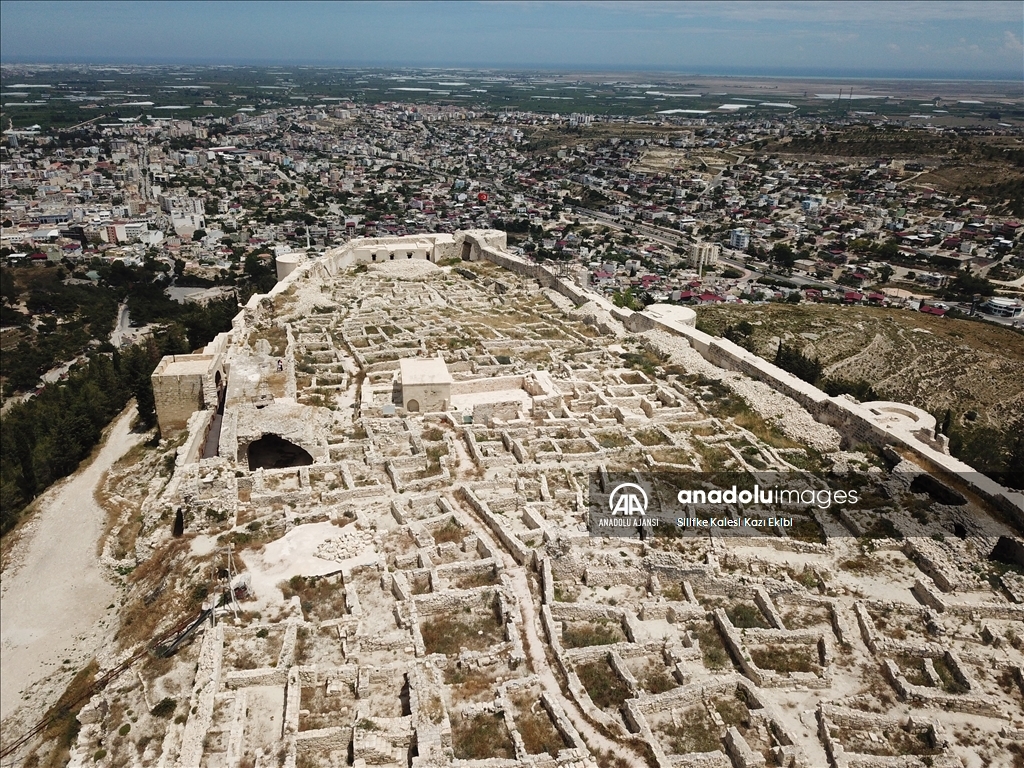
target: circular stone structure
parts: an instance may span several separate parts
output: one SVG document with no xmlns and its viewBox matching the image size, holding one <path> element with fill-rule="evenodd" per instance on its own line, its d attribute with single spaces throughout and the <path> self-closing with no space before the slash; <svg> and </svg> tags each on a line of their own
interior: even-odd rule
<svg viewBox="0 0 1024 768">
<path fill-rule="evenodd" d="M 922 409 L 905 403 L 889 401 L 873 401 L 862 403 L 863 407 L 869 410 L 875 423 L 891 432 L 927 443 L 935 439 L 936 419 L 933 415 Z"/>
<path fill-rule="evenodd" d="M 659 321 L 672 324 L 691 327 L 695 327 L 696 321 L 696 312 L 691 308 L 677 305 L 663 304 L 653 304 L 646 307 L 643 311 L 643 313 Z"/>
<path fill-rule="evenodd" d="M 935 416 L 922 409 L 905 403 L 890 401 L 872 401 L 861 404 L 878 417 L 876 420 L 892 424 L 899 424 L 908 429 L 925 429 L 934 430 L 936 423 Z"/>
<path fill-rule="evenodd" d="M 275 257 L 276 270 L 278 282 L 283 279 L 293 272 L 304 259 L 305 255 L 298 253 L 288 253 Z"/>
</svg>

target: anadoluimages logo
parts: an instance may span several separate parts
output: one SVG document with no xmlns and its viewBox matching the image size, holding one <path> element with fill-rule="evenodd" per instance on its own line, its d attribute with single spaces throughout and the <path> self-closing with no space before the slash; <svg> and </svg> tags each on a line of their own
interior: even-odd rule
<svg viewBox="0 0 1024 768">
<path fill-rule="evenodd" d="M 634 483 L 621 483 L 614 488 L 609 495 L 608 502 L 612 517 L 621 514 L 624 516 L 646 515 L 648 504 L 648 496 L 642 487 Z"/>
</svg>

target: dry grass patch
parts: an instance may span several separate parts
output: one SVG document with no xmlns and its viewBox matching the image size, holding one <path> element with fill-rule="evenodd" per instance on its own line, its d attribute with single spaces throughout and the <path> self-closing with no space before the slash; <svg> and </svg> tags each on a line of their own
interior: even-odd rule
<svg viewBox="0 0 1024 768">
<path fill-rule="evenodd" d="M 620 627 L 612 622 L 606 620 L 599 622 L 567 622 L 562 631 L 562 644 L 568 648 L 579 648 L 604 645 L 609 645 L 626 641 L 625 636 Z"/>
<path fill-rule="evenodd" d="M 50 721 L 40 735 L 43 745 L 50 750 L 43 757 L 36 748 L 26 759 L 24 765 L 35 765 L 41 768 L 56 768 L 67 764 L 70 752 L 76 741 L 81 725 L 77 719 L 77 715 L 88 700 L 88 694 L 95 680 L 99 664 L 94 660 L 78 672 L 55 704 L 47 711 L 45 717 Z"/>
<path fill-rule="evenodd" d="M 661 727 L 658 732 L 665 738 L 669 752 L 676 755 L 711 752 L 720 749 L 720 740 L 717 728 L 703 704 L 698 704 L 687 709 L 678 716 L 678 723 L 671 722 Z"/>
<path fill-rule="evenodd" d="M 460 614 L 443 614 L 432 617 L 421 623 L 421 633 L 427 654 L 438 653 L 448 656 L 458 655 L 462 650 L 475 651 L 485 651 L 505 641 L 503 627 L 491 610 L 485 615 L 475 615 L 471 612 Z"/>
<path fill-rule="evenodd" d="M 640 686 L 649 693 L 654 694 L 663 693 L 680 686 L 664 665 L 650 659 L 639 674 L 635 675 Z"/>
<path fill-rule="evenodd" d="M 812 516 L 794 516 L 793 521 L 793 526 L 787 531 L 787 535 L 791 538 L 801 541 L 812 543 L 823 544 L 827 543 L 827 538 L 819 523 Z"/>
<path fill-rule="evenodd" d="M 445 669 L 444 678 L 446 685 L 456 688 L 459 701 L 484 701 L 492 699 L 496 678 L 493 671 L 454 664 Z"/>
<path fill-rule="evenodd" d="M 733 625 L 737 628 L 769 628 L 769 624 L 760 610 L 757 606 L 751 603 L 743 602 L 736 602 L 726 608 L 726 614 Z"/>
<path fill-rule="evenodd" d="M 300 597 L 301 609 L 308 620 L 327 620 L 346 615 L 347 611 L 345 599 L 344 584 L 340 579 L 335 579 L 316 577 L 303 577 L 298 575 L 278 585 L 287 601 L 296 596 Z"/>
<path fill-rule="evenodd" d="M 500 714 L 488 713 L 482 713 L 469 717 L 457 717 L 452 720 L 452 741 L 455 757 L 461 759 L 514 758 L 515 754 L 513 743 L 503 718 Z"/>
<path fill-rule="evenodd" d="M 452 543 L 461 544 L 469 532 L 453 518 L 450 518 L 443 526 L 433 531 L 432 534 L 434 540 L 437 544 L 446 543 Z"/>
<path fill-rule="evenodd" d="M 118 560 L 127 558 L 134 554 L 136 540 L 142 528 L 141 508 L 146 496 L 146 489 L 149 482 L 161 469 L 161 459 L 169 457 L 173 459 L 174 448 L 154 452 L 152 440 L 134 446 L 104 474 L 94 493 L 94 500 L 106 513 L 104 532 L 97 543 L 97 554 L 101 555 L 108 542 L 110 542 L 110 554 Z"/>
<path fill-rule="evenodd" d="M 893 658 L 901 672 L 910 684 L 920 686 L 929 686 L 930 682 L 924 670 L 923 658 L 901 654 Z"/>
<path fill-rule="evenodd" d="M 411 589 L 413 595 L 421 595 L 431 592 L 430 583 L 430 579 L 428 574 L 418 574 L 409 579 L 410 590 Z"/>
<path fill-rule="evenodd" d="M 610 449 L 621 448 L 629 446 L 632 444 L 626 434 L 618 432 L 601 432 L 593 434 L 601 448 Z"/>
<path fill-rule="evenodd" d="M 263 339 L 269 343 L 271 348 L 271 355 L 275 357 L 280 357 L 284 356 L 287 346 L 287 332 L 285 328 L 275 323 L 263 327 L 257 326 L 254 335 L 250 338 L 250 342 L 254 348 L 257 341 Z"/>
<path fill-rule="evenodd" d="M 198 608 L 198 602 L 192 598 L 199 593 L 194 590 L 189 591 L 182 573 L 181 561 L 186 558 L 190 547 L 190 538 L 176 538 L 170 540 L 134 569 L 128 579 L 132 596 L 120 612 L 121 623 L 116 635 L 120 648 L 126 648 L 151 639 L 160 625 L 183 618 L 186 612 Z"/>
<path fill-rule="evenodd" d="M 838 563 L 839 569 L 861 575 L 874 575 L 882 572 L 883 568 L 882 563 L 866 554 L 862 553 L 854 557 L 843 560 Z"/>
<path fill-rule="evenodd" d="M 953 694 L 964 694 L 969 692 L 969 688 L 957 679 L 944 657 L 932 658 L 933 666 L 939 678 L 940 686 L 945 692 Z"/>
<path fill-rule="evenodd" d="M 639 442 L 645 446 L 655 446 L 668 444 L 669 442 L 659 430 L 655 429 L 646 429 L 642 430 L 637 430 L 633 435 Z"/>
<path fill-rule="evenodd" d="M 824 606 L 798 606 L 783 612 L 782 616 L 784 626 L 788 629 L 803 629 L 825 625 L 831 625 L 831 618 L 828 608 Z"/>
<path fill-rule="evenodd" d="M 752 411 L 743 411 L 732 418 L 734 424 L 752 433 L 758 438 L 772 447 L 786 449 L 790 448 L 803 449 L 804 445 L 787 437 L 776 427 L 768 423 L 758 414 Z"/>
<path fill-rule="evenodd" d="M 737 688 L 732 696 L 726 698 L 718 697 L 713 700 L 712 704 L 723 720 L 726 727 L 734 726 L 743 732 L 750 725 L 749 710 L 745 689 Z"/>
<path fill-rule="evenodd" d="M 691 627 L 690 631 L 698 642 L 702 655 L 703 664 L 710 670 L 721 670 L 730 667 L 730 657 L 725 648 L 724 643 L 715 626 L 707 621 L 696 627 Z"/>
<path fill-rule="evenodd" d="M 557 756 L 558 752 L 568 746 L 560 733 L 555 727 L 547 711 L 540 702 L 537 696 L 524 694 L 511 700 L 519 712 L 515 719 L 527 753 L 533 755 L 545 753 L 553 757 Z"/>
<path fill-rule="evenodd" d="M 625 683 L 613 669 L 607 659 L 582 664 L 576 667 L 577 674 L 595 705 L 602 709 L 613 709 L 617 710 L 630 695 Z"/>
<path fill-rule="evenodd" d="M 313 686 L 303 686 L 300 695 L 300 716 L 304 710 L 309 713 L 300 717 L 299 731 L 315 730 L 336 725 L 345 725 L 351 722 L 352 713 L 341 713 L 341 706 L 351 703 L 353 695 L 347 696 L 340 692 L 328 695 L 325 683 Z"/>
<path fill-rule="evenodd" d="M 490 569 L 475 572 L 456 578 L 454 582 L 456 587 L 460 589 L 470 589 L 493 585 L 497 583 L 498 579 L 497 573 L 495 569 L 491 568 Z"/>
<path fill-rule="evenodd" d="M 820 658 L 816 647 L 789 645 L 784 646 L 776 645 L 770 646 L 750 648 L 749 652 L 752 660 L 761 669 L 770 670 L 783 674 L 799 672 L 804 673 L 816 673 L 820 668 Z"/>
<path fill-rule="evenodd" d="M 556 602 L 576 602 L 581 594 L 580 588 L 576 586 L 562 583 L 555 583 L 553 588 L 554 598 Z"/>
<path fill-rule="evenodd" d="M 436 426 L 429 426 L 424 429 L 421 435 L 423 440 L 431 442 L 438 442 L 444 439 L 444 431 Z"/>
</svg>

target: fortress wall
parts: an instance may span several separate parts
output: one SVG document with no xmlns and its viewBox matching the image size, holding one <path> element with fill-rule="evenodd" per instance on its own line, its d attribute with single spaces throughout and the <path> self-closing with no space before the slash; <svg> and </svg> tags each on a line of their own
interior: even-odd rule
<svg viewBox="0 0 1024 768">
<path fill-rule="evenodd" d="M 220 334 L 203 353 L 190 355 L 172 355 L 163 357 L 151 376 L 158 422 L 162 436 L 169 436 L 185 428 L 194 411 L 216 408 L 218 401 L 217 374 L 220 373 L 222 385 L 226 385 L 226 378 L 222 363 L 222 350 L 228 334 Z"/>
<path fill-rule="evenodd" d="M 203 408 L 204 400 L 202 379 L 201 375 L 170 376 L 162 374 L 159 366 L 151 378 L 156 402 L 158 422 L 161 434 L 167 436 L 185 428 L 189 419 L 194 412 Z"/>
<path fill-rule="evenodd" d="M 579 305 L 594 301 L 632 332 L 659 329 L 684 337 L 706 360 L 722 368 L 737 371 L 765 383 L 804 406 L 815 419 L 838 429 L 847 445 L 899 446 L 915 455 L 930 469 L 955 476 L 1024 525 L 1024 494 L 1012 492 L 962 462 L 911 437 L 877 423 L 868 409 L 845 397 L 834 398 L 730 341 L 708 335 L 692 327 L 613 306 L 607 299 L 558 276 L 544 266 L 534 264 L 505 251 L 506 233 L 494 230 L 469 230 L 455 235 L 411 235 L 408 240 L 429 240 L 451 257 L 464 256 L 464 245 L 470 243 L 469 260 L 484 258 L 512 272 L 538 281 L 542 287 L 553 289 Z M 356 263 L 357 247 L 394 242 L 400 238 L 363 238 L 326 253 L 327 258 L 304 261 L 266 295 L 254 295 L 233 321 L 233 329 L 239 332 L 260 319 L 271 308 L 273 299 L 306 276 L 326 278 Z M 153 381 L 158 404 L 164 404 L 158 416 L 162 430 L 184 429 L 191 414 L 215 402 L 216 388 L 211 376 L 158 376 L 155 371 Z M 219 359 L 229 337 L 222 333 L 207 349 L 215 360 L 209 371 L 220 369 Z"/>
<path fill-rule="evenodd" d="M 527 263 L 515 256 L 489 247 L 481 247 L 480 252 L 487 260 L 512 272 L 541 281 L 541 287 L 558 289 L 555 282 L 556 278 L 545 269 L 539 265 Z"/>
<path fill-rule="evenodd" d="M 215 414 L 213 408 L 202 411 L 198 411 L 188 423 L 189 433 L 188 438 L 177 454 L 181 464 L 191 464 L 197 462 L 202 456 L 204 446 L 212 425 L 212 421 Z"/>
<path fill-rule="evenodd" d="M 1024 525 L 1024 494 L 1012 491 L 978 472 L 968 465 L 915 439 L 906 437 L 875 422 L 869 410 L 845 397 L 832 398 L 822 391 L 728 340 L 715 337 L 691 327 L 614 306 L 603 297 L 555 275 L 546 268 L 492 248 L 481 248 L 481 255 L 494 263 L 518 274 L 538 280 L 542 285 L 570 298 L 578 305 L 594 302 L 607 310 L 630 331 L 639 332 L 658 328 L 683 337 L 709 362 L 724 369 L 736 371 L 763 382 L 777 391 L 790 397 L 807 409 L 816 420 L 836 428 L 849 446 L 865 443 L 881 447 L 895 445 L 913 453 L 929 468 L 933 467 L 946 474 L 956 476 L 975 491 L 1012 516 L 1018 524 Z"/>
</svg>

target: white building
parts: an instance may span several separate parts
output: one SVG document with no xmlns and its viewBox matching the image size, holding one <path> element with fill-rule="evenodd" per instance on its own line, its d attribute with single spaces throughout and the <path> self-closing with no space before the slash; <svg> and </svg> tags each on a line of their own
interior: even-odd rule
<svg viewBox="0 0 1024 768">
<path fill-rule="evenodd" d="M 404 358 L 399 361 L 399 370 L 403 407 L 412 412 L 429 412 L 446 411 L 451 401 L 451 391 L 453 380 L 443 359 L 439 358 Z"/>
<path fill-rule="evenodd" d="M 940 219 L 933 222 L 934 227 L 939 231 L 947 234 L 951 234 L 960 231 L 964 225 L 963 221 L 955 220 L 944 220 Z"/>
<path fill-rule="evenodd" d="M 991 297 L 977 307 L 981 313 L 999 317 L 1014 318 L 1024 316 L 1024 305 L 1019 301 L 1013 299 L 1002 297 Z"/>
<path fill-rule="evenodd" d="M 103 241 L 111 243 L 124 243 L 138 241 L 142 239 L 148 231 L 148 224 L 144 221 L 111 222 L 100 229 L 100 236 Z"/>
<path fill-rule="evenodd" d="M 183 195 L 170 194 L 166 195 L 162 193 L 158 195 L 158 200 L 163 211 L 167 213 L 189 213 L 205 215 L 205 203 L 203 199 L 190 197 Z"/>
<path fill-rule="evenodd" d="M 745 250 L 749 245 L 750 240 L 748 231 L 744 228 L 735 228 L 730 233 L 730 238 L 729 242 L 731 247 L 738 250 Z"/>
<path fill-rule="evenodd" d="M 690 245 L 689 254 L 689 264 L 694 267 L 700 269 L 717 265 L 721 252 L 721 247 L 717 244 L 706 242 L 696 242 Z"/>
<path fill-rule="evenodd" d="M 191 237 L 196 230 L 205 228 L 204 214 L 196 213 L 173 212 L 171 216 L 171 224 L 177 236 L 182 237 Z"/>
<path fill-rule="evenodd" d="M 420 236 L 399 238 L 371 238 L 363 239 L 353 252 L 357 263 L 370 263 L 412 259 L 428 260 L 434 262 L 460 255 L 456 252 L 454 238 L 448 233 L 432 233 Z"/>
</svg>

